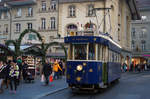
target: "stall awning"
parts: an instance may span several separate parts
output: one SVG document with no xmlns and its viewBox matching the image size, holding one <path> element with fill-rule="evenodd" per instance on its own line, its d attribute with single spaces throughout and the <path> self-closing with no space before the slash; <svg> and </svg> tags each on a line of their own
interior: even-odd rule
<svg viewBox="0 0 150 99">
<path fill-rule="evenodd" d="M 46 57 L 57 58 L 65 58 L 65 53 L 49 53 L 51 54 L 47 54 Z"/>
<path fill-rule="evenodd" d="M 20 48 L 20 50 L 23 50 L 32 46 L 33 45 L 21 45 Z M 15 46 L 8 46 L 10 49 L 14 51 L 15 50 Z"/>
</svg>

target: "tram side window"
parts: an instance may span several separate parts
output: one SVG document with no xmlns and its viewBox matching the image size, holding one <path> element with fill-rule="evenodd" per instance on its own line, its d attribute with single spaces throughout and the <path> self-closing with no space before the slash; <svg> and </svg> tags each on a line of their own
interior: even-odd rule
<svg viewBox="0 0 150 99">
<path fill-rule="evenodd" d="M 109 62 L 111 62 L 111 58 L 112 58 L 111 54 L 111 50 L 109 50 Z"/>
<path fill-rule="evenodd" d="M 118 53 L 116 53 L 116 62 L 118 62 Z"/>
<path fill-rule="evenodd" d="M 68 51 L 69 55 L 68 54 L 68 59 L 70 59 L 70 61 L 73 57 L 73 47 L 71 43 L 70 46 L 70 47 Z"/>
<path fill-rule="evenodd" d="M 91 60 L 95 60 L 95 44 L 90 43 L 89 46 L 89 52 L 88 59 Z"/>
<path fill-rule="evenodd" d="M 121 58 L 119 53 L 118 61 L 120 64 L 121 60 L 120 58 Z"/>
<path fill-rule="evenodd" d="M 75 44 L 74 47 L 74 52 L 75 60 L 86 60 L 87 52 L 87 45 L 86 44 L 82 44 L 78 45 L 80 44 Z"/>
<path fill-rule="evenodd" d="M 102 55 L 101 50 L 101 45 L 98 45 L 98 60 L 101 60 L 101 53 Z"/>
<path fill-rule="evenodd" d="M 102 44 L 102 57 L 101 58 L 103 62 L 105 59 L 105 48 Z"/>
<path fill-rule="evenodd" d="M 117 53 L 115 53 L 115 62 L 117 62 Z"/>
<path fill-rule="evenodd" d="M 116 61 L 115 60 L 115 56 L 113 51 L 112 53 L 112 62 Z"/>
<path fill-rule="evenodd" d="M 120 62 L 119 59 L 120 57 L 119 56 L 120 54 L 118 52 L 118 64 Z"/>
</svg>

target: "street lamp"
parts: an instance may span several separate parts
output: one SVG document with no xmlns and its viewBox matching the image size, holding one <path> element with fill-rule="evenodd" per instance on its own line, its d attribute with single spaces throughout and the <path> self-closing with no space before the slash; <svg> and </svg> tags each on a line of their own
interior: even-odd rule
<svg viewBox="0 0 150 99">
<path fill-rule="evenodd" d="M 11 36 L 12 32 L 11 33 L 12 28 L 11 30 L 12 26 L 12 20 L 11 7 L 6 3 L 4 3 L 4 7 L 8 10 L 10 17 L 10 31 L 9 40 L 11 40 Z"/>
</svg>

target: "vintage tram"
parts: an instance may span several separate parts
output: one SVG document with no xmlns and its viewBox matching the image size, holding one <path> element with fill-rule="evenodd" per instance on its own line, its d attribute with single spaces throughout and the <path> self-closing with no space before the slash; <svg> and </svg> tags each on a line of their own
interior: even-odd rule
<svg viewBox="0 0 150 99">
<path fill-rule="evenodd" d="M 106 88 L 110 83 L 119 79 L 121 75 L 121 62 L 120 64 L 121 58 L 120 60 L 121 47 L 115 42 L 110 38 L 106 36 L 100 35 L 102 36 L 69 36 L 65 37 L 65 44 L 66 42 L 69 46 L 68 50 L 67 69 L 67 75 L 66 73 L 67 82 L 70 88 L 75 89 L 91 89 Z"/>
</svg>

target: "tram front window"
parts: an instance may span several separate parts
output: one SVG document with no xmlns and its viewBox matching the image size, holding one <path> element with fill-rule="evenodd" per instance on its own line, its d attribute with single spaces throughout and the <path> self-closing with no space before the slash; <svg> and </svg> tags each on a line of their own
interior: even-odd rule
<svg viewBox="0 0 150 99">
<path fill-rule="evenodd" d="M 82 45 L 76 44 L 74 46 L 74 54 L 75 60 L 86 60 L 87 52 L 87 45 L 85 44 L 80 44 Z"/>
</svg>

